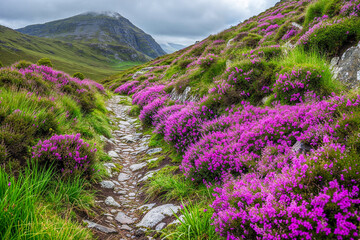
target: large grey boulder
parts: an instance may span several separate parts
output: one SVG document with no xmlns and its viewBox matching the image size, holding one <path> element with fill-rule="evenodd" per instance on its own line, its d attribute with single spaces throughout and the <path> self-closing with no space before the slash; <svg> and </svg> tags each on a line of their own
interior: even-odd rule
<svg viewBox="0 0 360 240">
<path fill-rule="evenodd" d="M 171 216 L 179 211 L 180 207 L 172 204 L 167 204 L 160 206 L 153 209 L 148 212 L 143 218 L 136 226 L 139 227 L 152 228 L 159 224 L 162 220 L 166 218 L 166 216 Z"/>
<path fill-rule="evenodd" d="M 334 78 L 340 81 L 346 85 L 350 89 L 357 89 L 359 85 L 360 81 L 360 43 L 356 46 L 354 46 L 346 50 L 343 55 L 339 58 L 337 57 L 332 59 L 331 63 L 332 71 Z"/>
</svg>

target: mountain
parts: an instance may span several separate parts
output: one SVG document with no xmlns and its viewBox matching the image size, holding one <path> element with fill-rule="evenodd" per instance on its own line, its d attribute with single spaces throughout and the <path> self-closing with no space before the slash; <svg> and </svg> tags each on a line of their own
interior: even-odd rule
<svg viewBox="0 0 360 240">
<path fill-rule="evenodd" d="M 100 48 L 96 48 L 89 44 L 77 43 L 75 42 L 71 43 L 58 40 L 36 37 L 23 34 L 6 27 L 0 25 L 0 60 L 3 64 L 8 65 L 20 60 L 25 60 L 35 62 L 41 58 L 45 57 L 50 58 L 56 68 L 69 73 L 80 72 L 84 73 L 86 77 L 94 79 L 100 79 L 131 66 L 137 65 L 150 59 L 143 54 L 131 48 L 118 46 L 118 54 L 127 61 L 118 62 L 120 61 L 112 58 L 112 53 L 104 51 Z"/>
<path fill-rule="evenodd" d="M 171 43 L 162 43 L 161 45 L 160 43 L 161 48 L 167 53 L 169 53 L 167 54 L 173 53 L 186 47 L 187 46 L 179 44 Z"/>
<path fill-rule="evenodd" d="M 183 200 L 183 196 L 189 197 L 182 213 L 192 218 L 186 217 L 173 233 L 167 232 L 168 236 L 190 239 L 226 239 L 238 240 L 249 239 L 359 239 L 360 229 L 359 213 L 360 191 L 360 0 L 283 0 L 273 7 L 249 19 L 218 34 L 213 35 L 189 47 L 120 73 L 102 82 L 116 93 L 131 96 L 134 105 L 131 111 L 133 115 L 137 114 L 147 132 L 153 127 L 152 147 L 163 149 L 163 153 L 157 153 L 158 167 L 166 165 L 149 183 L 143 190 L 155 198 Z M 190 233 L 189 229 L 199 229 Z"/>
<path fill-rule="evenodd" d="M 105 51 L 112 53 L 115 59 L 126 60 L 118 52 L 120 48 L 128 47 L 142 53 L 150 59 L 166 54 L 163 50 L 150 35 L 146 33 L 134 25 L 127 19 L 123 17 L 118 13 L 112 12 L 88 12 L 68 18 L 41 24 L 31 25 L 16 30 L 22 33 L 34 36 L 57 39 L 69 42 L 77 42 L 87 44 Z M 132 52 L 128 54 L 132 57 Z"/>
</svg>

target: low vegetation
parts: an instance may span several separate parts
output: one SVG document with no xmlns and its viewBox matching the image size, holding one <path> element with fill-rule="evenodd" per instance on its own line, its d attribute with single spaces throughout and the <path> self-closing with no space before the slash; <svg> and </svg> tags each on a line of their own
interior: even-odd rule
<svg viewBox="0 0 360 240">
<path fill-rule="evenodd" d="M 89 185 L 100 179 L 102 173 L 99 162 L 107 159 L 102 150 L 101 135 L 110 136 L 110 128 L 103 99 L 107 96 L 102 85 L 88 79 L 73 78 L 65 73 L 52 69 L 50 59 L 40 59 L 37 65 L 22 61 L 0 69 L 0 161 L 1 165 L 0 174 L 1 221 L 0 239 L 87 239 L 92 238 L 91 232 L 85 229 L 78 223 L 77 214 L 79 213 L 91 215 L 94 204 L 94 195 Z"/>
</svg>

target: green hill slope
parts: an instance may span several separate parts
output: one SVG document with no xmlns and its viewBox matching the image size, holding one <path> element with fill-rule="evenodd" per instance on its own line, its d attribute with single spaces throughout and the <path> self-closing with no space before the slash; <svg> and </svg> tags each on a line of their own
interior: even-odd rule
<svg viewBox="0 0 360 240">
<path fill-rule="evenodd" d="M 118 47 L 118 53 L 124 52 L 124 56 L 130 54 L 134 54 L 140 57 L 133 59 L 126 59 L 126 61 L 120 62 L 116 60 L 111 61 L 106 53 L 102 49 L 87 44 L 75 43 L 67 43 L 59 40 L 55 40 L 36 37 L 23 34 L 6 27 L 0 25 L 0 60 L 3 64 L 8 65 L 20 60 L 27 60 L 35 63 L 39 58 L 47 57 L 51 59 L 55 68 L 62 70 L 71 74 L 75 72 L 83 72 L 88 77 L 96 80 L 115 73 L 121 70 L 148 60 L 149 59 L 145 57 L 140 53 L 132 49 Z"/>
<path fill-rule="evenodd" d="M 360 101 L 359 80 L 360 0 L 282 0 L 272 8 L 237 25 L 187 48 L 108 78 L 103 82 L 116 93 L 132 95 L 134 107 L 131 112 L 138 115 L 145 129 L 153 130 L 152 146 L 164 149 L 163 159 L 170 157 L 172 163 L 180 165 L 159 172 L 145 187 L 152 198 L 187 200 L 180 214 L 185 216 L 180 226 L 167 229 L 167 239 L 351 239 L 357 239 L 360 233 L 359 217 L 360 191 Z M 218 235 L 209 235 L 209 224 Z"/>
</svg>

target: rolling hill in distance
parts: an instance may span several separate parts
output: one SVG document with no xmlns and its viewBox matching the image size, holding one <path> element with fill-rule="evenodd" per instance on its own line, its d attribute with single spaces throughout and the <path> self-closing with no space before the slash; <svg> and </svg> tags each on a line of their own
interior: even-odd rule
<svg viewBox="0 0 360 240">
<path fill-rule="evenodd" d="M 100 79 L 124 69 L 149 61 L 166 53 L 154 39 L 139 28 L 132 24 L 129 20 L 114 12 L 103 12 L 99 13 L 89 12 L 69 18 L 50 22 L 43 24 L 32 25 L 19 29 L 16 31 L 0 25 L 0 60 L 3 64 L 8 65 L 23 59 L 29 61 L 36 62 L 39 58 L 46 57 L 51 59 L 55 67 L 66 72 L 71 73 L 79 71 L 85 73 L 87 78 Z"/>
</svg>

